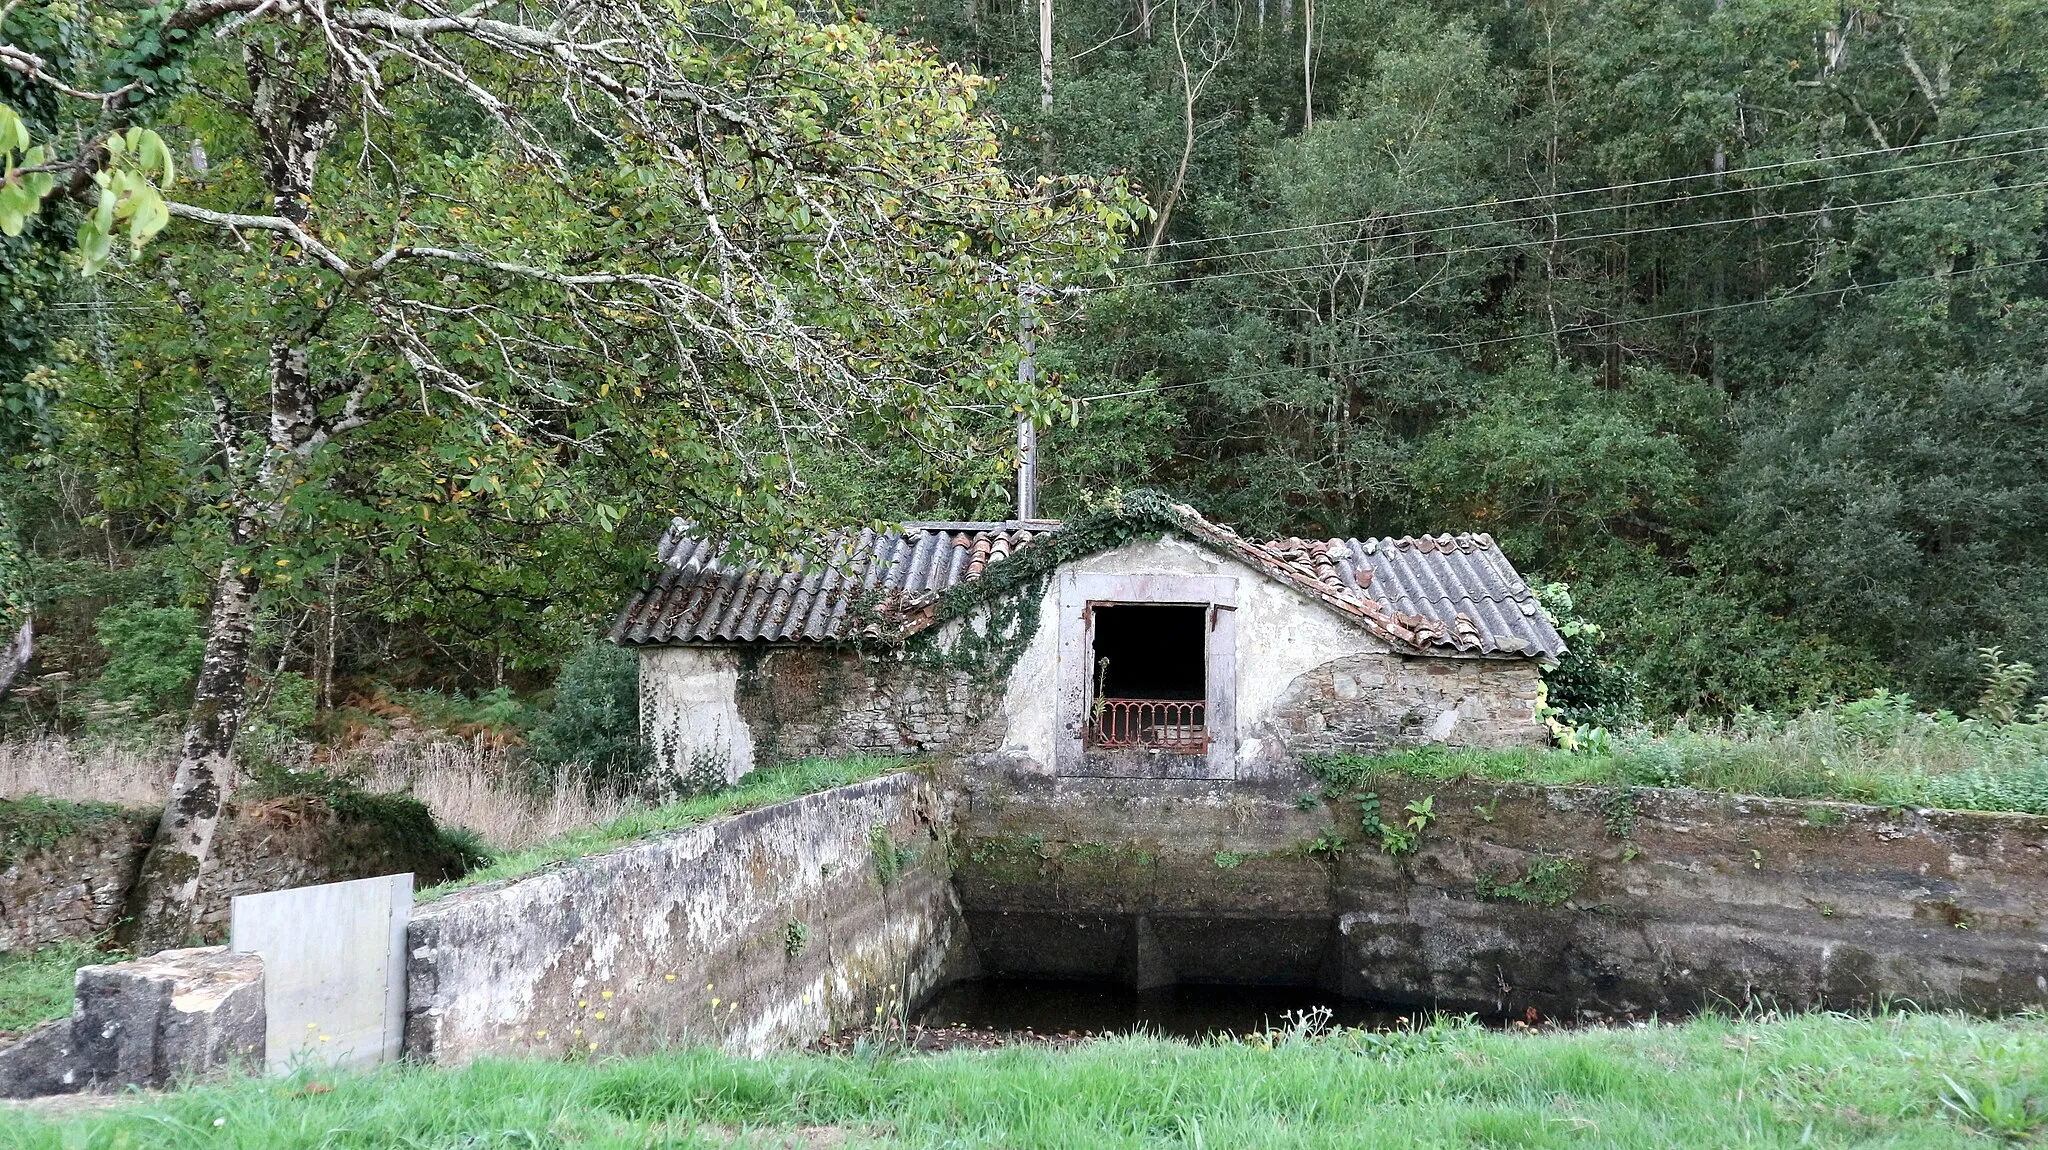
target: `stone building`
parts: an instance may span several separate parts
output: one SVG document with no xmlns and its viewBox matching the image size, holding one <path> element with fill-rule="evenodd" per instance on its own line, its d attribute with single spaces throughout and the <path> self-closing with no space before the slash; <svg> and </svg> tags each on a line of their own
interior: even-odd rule
<svg viewBox="0 0 2048 1150">
<path fill-rule="evenodd" d="M 1542 743 L 1539 667 L 1564 651 L 1563 641 L 1514 567 L 1487 534 L 1390 539 L 1249 541 L 1184 506 L 1143 491 L 1081 521 L 909 522 L 895 529 L 825 532 L 805 554 L 779 564 L 736 561 L 679 522 L 660 543 L 658 574 L 624 608 L 609 638 L 640 653 L 642 728 L 660 766 L 697 784 L 736 779 L 760 763 L 813 755 L 928 753 L 1059 775 L 1244 779 L 1270 776 L 1299 755 L 1430 743 L 1483 746 Z"/>
</svg>

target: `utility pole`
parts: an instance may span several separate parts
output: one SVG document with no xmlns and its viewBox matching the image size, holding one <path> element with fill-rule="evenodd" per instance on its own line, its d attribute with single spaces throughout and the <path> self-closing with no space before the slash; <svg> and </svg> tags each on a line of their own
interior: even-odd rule
<svg viewBox="0 0 2048 1150">
<path fill-rule="evenodd" d="M 1017 518 L 1026 520 L 1036 518 L 1037 452 L 1037 436 L 1035 423 L 1028 410 L 1019 412 L 1017 423 Z M 1020 392 L 1028 393 L 1035 389 L 1036 377 L 1035 358 L 1036 338 L 1033 323 L 1033 288 L 1026 284 L 1019 284 L 1019 335 L 1021 354 L 1018 369 Z"/>
<path fill-rule="evenodd" d="M 1050 111 L 1052 103 L 1053 67 L 1053 0 L 1040 0 L 1039 9 L 1040 70 L 1042 91 L 1041 100 L 1042 111 Z"/>
<path fill-rule="evenodd" d="M 1036 518 L 1037 454 L 1037 430 L 1029 411 L 1019 412 L 1017 423 L 1017 517 L 1026 520 Z M 1019 391 L 1028 394 L 1036 388 L 1035 356 L 1036 337 L 1033 325 L 1034 286 L 1020 282 L 1018 291 L 1020 356 L 1018 371 Z M 1042 112 L 1050 113 L 1053 97 L 1053 0 L 1039 0 L 1039 39 Z M 1053 158 L 1050 120 L 1043 127 L 1044 136 L 1042 176 L 1050 176 Z"/>
</svg>

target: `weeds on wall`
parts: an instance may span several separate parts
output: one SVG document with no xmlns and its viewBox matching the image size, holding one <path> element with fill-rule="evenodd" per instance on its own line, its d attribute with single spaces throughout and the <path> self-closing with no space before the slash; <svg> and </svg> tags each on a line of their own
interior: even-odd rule
<svg viewBox="0 0 2048 1150">
<path fill-rule="evenodd" d="M 111 804 L 72 801 L 30 795 L 11 800 L 0 799 L 0 867 L 4 867 L 23 854 L 52 847 L 64 838 L 92 827 L 133 814 L 130 810 Z"/>
<path fill-rule="evenodd" d="M 791 919 L 785 923 L 783 931 L 783 944 L 786 954 L 792 959 L 800 956 L 808 946 L 811 933 L 807 924 L 799 920 Z"/>
<path fill-rule="evenodd" d="M 1520 878 L 1508 879 L 1509 870 L 1504 867 L 1489 868 L 1475 878 L 1475 894 L 1481 901 L 1504 901 L 1544 907 L 1556 907 L 1565 903 L 1583 887 L 1589 878 L 1589 869 L 1582 860 L 1568 856 L 1538 858 Z"/>
<path fill-rule="evenodd" d="M 918 857 L 916 850 L 895 843 L 886 823 L 876 823 L 870 828 L 869 841 L 870 852 L 877 878 L 884 888 L 893 886 L 916 861 Z"/>
</svg>

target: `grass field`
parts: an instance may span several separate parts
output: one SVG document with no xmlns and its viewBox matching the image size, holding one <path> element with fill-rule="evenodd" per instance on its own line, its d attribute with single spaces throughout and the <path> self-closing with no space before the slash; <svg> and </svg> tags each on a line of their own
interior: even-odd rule
<svg viewBox="0 0 2048 1150">
<path fill-rule="evenodd" d="M 58 943 L 30 952 L 0 952 L 0 1031 L 21 1032 L 44 1020 L 68 1013 L 73 999 L 74 972 L 80 965 L 120 961 L 122 956 L 109 954 L 82 943 Z"/>
<path fill-rule="evenodd" d="M 747 1061 L 702 1050 L 602 1062 L 489 1062 L 449 1071 L 400 1067 L 371 1074 L 232 1081 L 69 1116 L 0 1115 L 0 1144 L 56 1150 L 126 1147 L 293 1148 L 366 1147 L 440 1148 L 745 1146 L 1072 1147 L 1783 1146 L 1981 1147 L 2038 1136 L 2048 1095 L 2048 1028 L 2039 1017 L 1992 1022 L 1941 1015 L 1887 1014 L 1873 1019 L 1814 1014 L 1767 1021 L 1705 1017 L 1679 1025 L 1540 1034 L 1490 1032 L 1457 1023 L 1389 1034 L 1349 1031 L 1201 1045 L 1146 1038 L 1109 1039 L 1064 1052 L 1035 1048 L 911 1057 L 787 1055 Z"/>
<path fill-rule="evenodd" d="M 1442 779 L 1465 777 L 1534 783 L 1681 787 L 1769 797 L 1840 800 L 1904 807 L 1940 807 L 2048 815 L 2048 722 L 1996 724 L 1914 712 L 1896 696 L 1879 696 L 1790 716 L 1744 715 L 1726 723 L 1602 735 L 1577 751 L 1545 748 L 1466 750 L 1426 747 L 1375 756 L 1342 755 L 1311 758 L 1311 767 L 1326 780 L 1346 788 L 1368 785 L 1376 774 Z"/>
</svg>

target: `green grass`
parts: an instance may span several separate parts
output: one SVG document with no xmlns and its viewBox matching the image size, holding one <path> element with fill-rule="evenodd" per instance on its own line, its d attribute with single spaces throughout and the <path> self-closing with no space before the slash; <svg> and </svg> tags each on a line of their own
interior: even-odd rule
<svg viewBox="0 0 2048 1150">
<path fill-rule="evenodd" d="M 1572 752 L 1554 749 L 1452 750 L 1429 746 L 1376 756 L 1321 756 L 1309 764 L 1325 781 L 1344 788 L 1368 787 L 1375 776 L 1397 775 L 1438 780 L 1469 778 L 1557 785 L 1670 786 L 1793 799 L 1828 799 L 1904 807 L 1939 807 L 2048 815 L 2048 723 L 1997 724 L 1940 714 L 1920 714 L 1892 704 L 1893 695 L 1817 710 L 1787 718 L 1748 714 L 1719 727 L 1679 725 L 1665 731 L 1614 733 L 1601 750 Z"/>
<path fill-rule="evenodd" d="M 0 866 L 24 853 L 49 847 L 70 835 L 94 825 L 134 814 L 132 810 L 108 803 L 83 802 L 33 795 L 12 799 L 0 799 Z"/>
<path fill-rule="evenodd" d="M 634 812 L 604 824 L 581 829 L 524 850 L 502 854 L 456 881 L 421 891 L 419 901 L 426 902 L 468 886 L 528 874 L 554 863 L 599 853 L 652 834 L 696 825 L 714 818 L 877 777 L 907 767 L 904 759 L 896 757 L 858 757 L 839 759 L 810 759 L 754 770 L 733 787 Z"/>
<path fill-rule="evenodd" d="M 0 1030 L 17 1032 L 26 1030 L 41 1022 L 70 1013 L 73 997 L 73 974 L 79 966 L 119 961 L 121 956 L 107 954 L 86 944 L 65 942 L 46 946 L 31 952 L 0 952 Z"/>
<path fill-rule="evenodd" d="M 802 1146 L 794 1131 L 829 1126 L 851 1135 L 843 1144 L 918 1147 L 1459 1147 L 1989 1146 L 1988 1127 L 2038 1132 L 2048 1092 L 2048 1028 L 2037 1018 L 1990 1022 L 1945 1015 L 1889 1014 L 1870 1019 L 1814 1014 L 1767 1022 L 1708 1016 L 1680 1025 L 1539 1035 L 1488 1032 L 1457 1024 L 1383 1035 L 1344 1030 L 1327 1036 L 1201 1046 L 1144 1037 L 1108 1040 L 1065 1052 L 1034 1048 L 896 1059 L 789 1054 L 749 1061 L 702 1050 L 598 1062 L 489 1061 L 454 1070 L 393 1067 L 376 1073 L 226 1082 L 50 1122 L 17 1113 L 0 1116 L 0 1143 L 31 1148 L 142 1146 L 232 1148 Z M 1960 1086 L 1978 1105 L 1957 1108 Z M 1993 1117 L 1975 1114 L 1995 1097 Z"/>
</svg>

